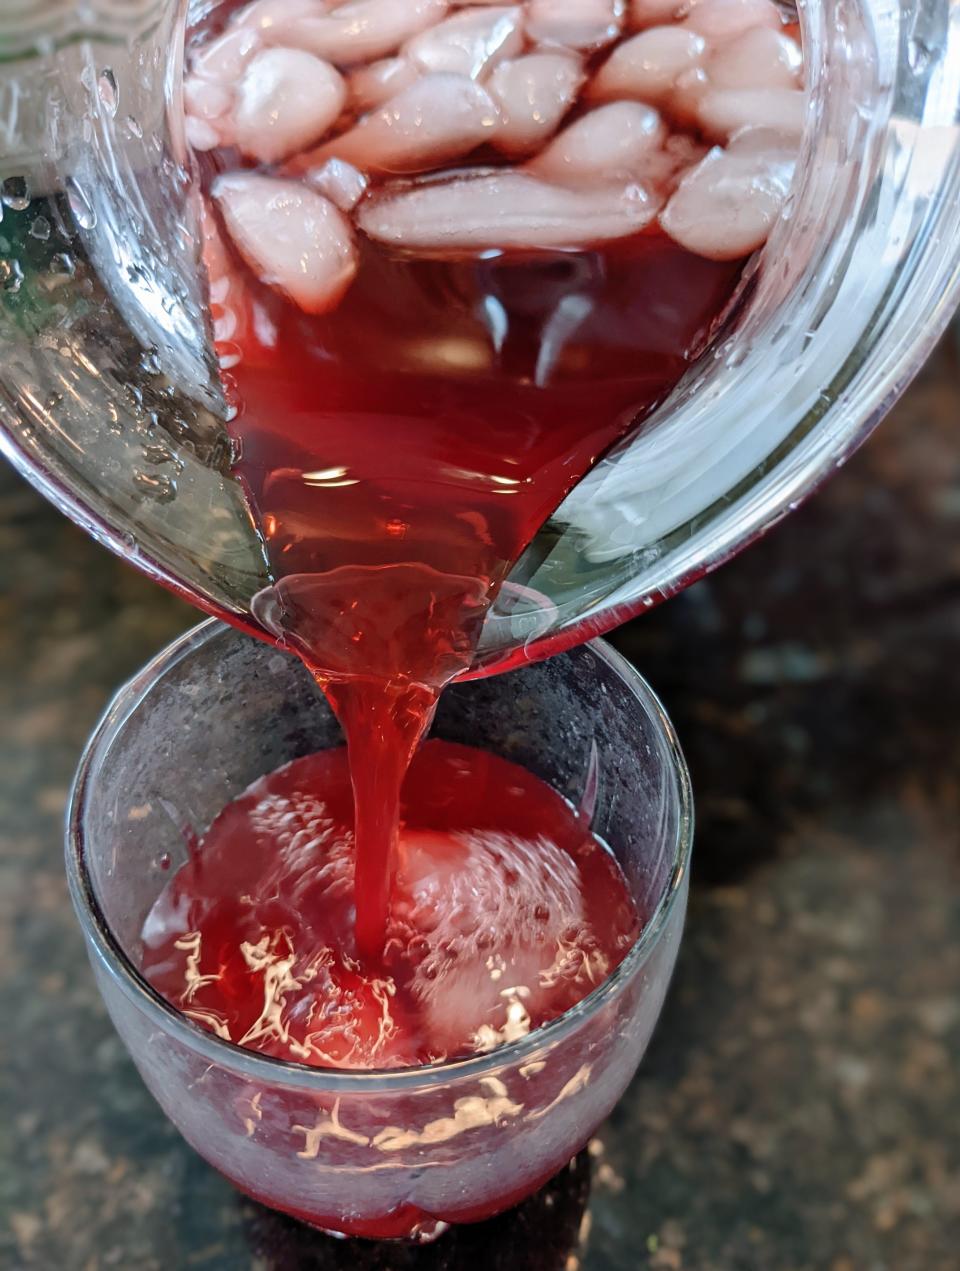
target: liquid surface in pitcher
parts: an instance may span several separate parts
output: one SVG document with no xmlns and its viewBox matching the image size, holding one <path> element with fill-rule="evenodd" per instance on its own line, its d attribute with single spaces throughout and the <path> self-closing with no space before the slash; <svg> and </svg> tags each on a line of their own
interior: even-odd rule
<svg viewBox="0 0 960 1271">
<path fill-rule="evenodd" d="M 354 794 L 356 947 L 362 962 L 375 967 L 383 960 L 397 862 L 402 782 L 443 685 L 470 665 L 484 616 L 513 564 L 563 498 L 610 446 L 644 419 L 698 355 L 732 296 L 747 258 L 764 240 L 789 183 L 803 103 L 799 48 L 769 0 L 703 0 L 679 10 L 657 0 L 535 0 L 515 6 L 448 7 L 446 0 L 361 0 L 331 7 L 317 0 L 260 0 L 255 5 L 222 5 L 190 41 L 185 95 L 188 140 L 197 153 L 204 210 L 204 251 L 216 347 L 230 410 L 235 462 L 275 580 L 254 601 L 255 620 L 303 657 L 345 726 Z"/>
</svg>

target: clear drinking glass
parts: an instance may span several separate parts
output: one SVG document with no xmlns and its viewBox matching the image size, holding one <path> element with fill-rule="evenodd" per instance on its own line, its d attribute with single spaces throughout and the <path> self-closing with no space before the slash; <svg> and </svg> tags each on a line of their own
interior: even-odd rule
<svg viewBox="0 0 960 1271">
<path fill-rule="evenodd" d="M 296 757 L 342 742 L 338 725 L 301 663 L 220 623 L 208 622 L 175 642 L 118 693 L 86 749 L 71 798 L 66 849 L 69 882 L 98 984 L 114 1024 L 158 1103 L 197 1151 L 241 1189 L 278 1209 L 336 1233 L 426 1239 L 450 1223 L 474 1221 L 506 1208 L 537 1189 L 580 1149 L 622 1094 L 648 1044 L 675 961 L 686 905 L 693 816 L 688 774 L 671 725 L 655 696 L 636 672 L 607 646 L 595 643 L 510 675 L 454 686 L 442 697 L 433 735 L 488 749 L 528 768 L 592 816 L 592 828 L 614 851 L 647 925 L 617 970 L 574 1009 L 523 1039 L 478 1057 L 408 1069 L 371 1071 L 312 1068 L 241 1049 L 194 1024 L 160 997 L 138 974 L 141 923 L 156 898 L 187 854 L 188 831 L 203 832 L 223 805 L 261 775 Z"/>
</svg>

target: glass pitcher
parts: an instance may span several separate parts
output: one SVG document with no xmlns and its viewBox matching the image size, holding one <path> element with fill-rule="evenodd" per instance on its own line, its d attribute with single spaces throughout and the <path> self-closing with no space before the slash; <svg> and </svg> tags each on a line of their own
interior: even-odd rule
<svg viewBox="0 0 960 1271">
<path fill-rule="evenodd" d="M 740 296 L 711 343 L 666 400 L 607 455 L 561 503 L 516 564 L 486 616 L 468 677 L 545 656 L 604 631 L 711 570 L 778 521 L 849 455 L 895 400 L 940 334 L 960 294 L 960 9 L 946 0 L 825 0 L 800 6 L 808 90 L 808 119 L 792 194 L 765 248 L 750 262 Z M 185 191 L 191 176 L 180 95 L 186 27 L 215 7 L 206 0 L 1 0 L 0 19 L 0 446 L 29 480 L 98 539 L 209 612 L 255 630 L 255 597 L 273 582 L 256 523 L 231 468 L 231 443 L 197 261 L 198 225 Z"/>
</svg>

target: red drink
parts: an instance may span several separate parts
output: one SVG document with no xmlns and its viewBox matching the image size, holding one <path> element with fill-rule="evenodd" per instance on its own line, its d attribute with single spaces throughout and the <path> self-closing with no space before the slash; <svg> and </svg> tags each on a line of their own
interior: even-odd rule
<svg viewBox="0 0 960 1271">
<path fill-rule="evenodd" d="M 415 755 L 404 787 L 397 869 L 383 958 L 373 969 L 359 962 L 354 924 L 353 802 L 346 753 L 340 748 L 299 759 L 262 779 L 220 813 L 201 844 L 160 895 L 144 924 L 143 973 L 174 1006 L 227 1040 L 282 1058 L 319 1066 L 387 1068 L 458 1058 L 516 1040 L 564 1012 L 604 980 L 632 946 L 641 921 L 614 858 L 588 831 L 575 811 L 549 787 L 523 769 L 485 751 L 432 740 Z"/>
<path fill-rule="evenodd" d="M 238 443 L 237 469 L 247 489 L 277 583 L 271 596 L 260 601 L 268 623 L 306 659 L 337 710 L 349 738 L 358 803 L 358 918 L 362 952 L 373 957 L 382 943 L 400 782 L 442 685 L 469 664 L 480 623 L 510 566 L 570 488 L 608 447 L 671 388 L 732 289 L 740 267 L 696 258 L 656 230 L 599 251 L 470 262 L 408 260 L 368 245 L 355 283 L 334 314 L 312 317 L 244 275 L 245 300 L 252 315 L 233 335 L 227 382 L 238 412 L 231 426 Z M 583 307 L 577 330 L 550 350 L 550 327 L 571 303 Z M 488 314 L 501 324 L 497 350 Z M 558 360 L 548 371 L 541 368 L 550 351 Z"/>
<path fill-rule="evenodd" d="M 378 965 L 387 938 L 403 778 L 444 684 L 469 667 L 485 614 L 513 564 L 564 497 L 609 447 L 644 418 L 681 377 L 730 299 L 747 255 L 763 241 L 789 180 L 794 133 L 802 114 L 799 52 L 769 0 L 699 0 L 675 14 L 648 2 L 533 0 L 524 5 L 449 9 L 446 0 L 366 0 L 329 6 L 314 0 L 262 0 L 253 6 L 221 5 L 194 48 L 186 93 L 189 141 L 201 152 L 211 310 L 236 447 L 236 463 L 274 580 L 252 606 L 263 632 L 298 651 L 329 698 L 347 733 L 355 808 L 356 952 L 369 968 Z"/>
</svg>

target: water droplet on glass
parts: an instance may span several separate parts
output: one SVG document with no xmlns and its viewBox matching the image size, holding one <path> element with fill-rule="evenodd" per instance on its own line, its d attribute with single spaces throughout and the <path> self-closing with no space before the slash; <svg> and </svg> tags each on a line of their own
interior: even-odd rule
<svg viewBox="0 0 960 1271">
<path fill-rule="evenodd" d="M 157 864 L 160 869 L 167 872 L 170 868 L 172 863 L 172 859 L 169 853 L 163 853 L 157 860 Z"/>
<path fill-rule="evenodd" d="M 174 461 L 175 457 L 174 453 L 169 446 L 162 442 L 144 443 L 142 450 L 144 461 L 154 465 L 162 465 Z"/>
<path fill-rule="evenodd" d="M 937 45 L 931 46 L 923 36 L 907 39 L 907 54 L 910 67 L 915 74 L 920 74 L 926 71 L 936 59 L 941 51 Z"/>
<path fill-rule="evenodd" d="M 0 286 L 5 293 L 16 294 L 20 290 L 24 277 L 23 271 L 17 259 L 1 259 L 0 264 Z"/>
<path fill-rule="evenodd" d="M 50 222 L 43 216 L 37 216 L 31 225 L 29 232 L 32 237 L 40 241 L 46 241 L 50 238 L 51 228 Z"/>
<path fill-rule="evenodd" d="M 143 352 L 140 359 L 140 367 L 147 375 L 156 375 L 160 374 L 162 369 L 158 351 L 155 347 L 151 347 Z"/>
<path fill-rule="evenodd" d="M 163 504 L 171 502 L 176 496 L 177 490 L 175 481 L 170 477 L 160 474 L 150 474 L 139 472 L 134 475 L 134 484 L 142 494 L 156 502 Z"/>
<path fill-rule="evenodd" d="M 118 106 L 118 88 L 114 72 L 108 67 L 101 72 L 98 82 L 98 94 L 102 104 L 111 117 L 115 117 Z"/>
<path fill-rule="evenodd" d="M 91 229 L 95 227 L 97 222 L 96 213 L 83 189 L 71 176 L 66 183 L 67 199 L 76 222 L 82 229 Z"/>
<path fill-rule="evenodd" d="M 734 344 L 725 358 L 725 366 L 729 369 L 735 369 L 744 363 L 747 355 L 747 348 L 742 344 Z"/>
<path fill-rule="evenodd" d="M 56 253 L 51 258 L 49 264 L 49 273 L 58 276 L 73 276 L 76 268 L 73 258 L 67 253 Z"/>
<path fill-rule="evenodd" d="M 143 135 L 142 127 L 132 115 L 127 115 L 124 121 L 127 131 L 134 137 L 138 139 L 142 139 Z"/>
<path fill-rule="evenodd" d="M 47 411 L 55 410 L 63 401 L 63 394 L 54 390 L 46 397 L 44 405 Z"/>
<path fill-rule="evenodd" d="M 5 207 L 17 212 L 25 210 L 30 205 L 30 195 L 26 180 L 21 176 L 12 176 L 5 179 L 0 187 L 0 201 Z"/>
</svg>

